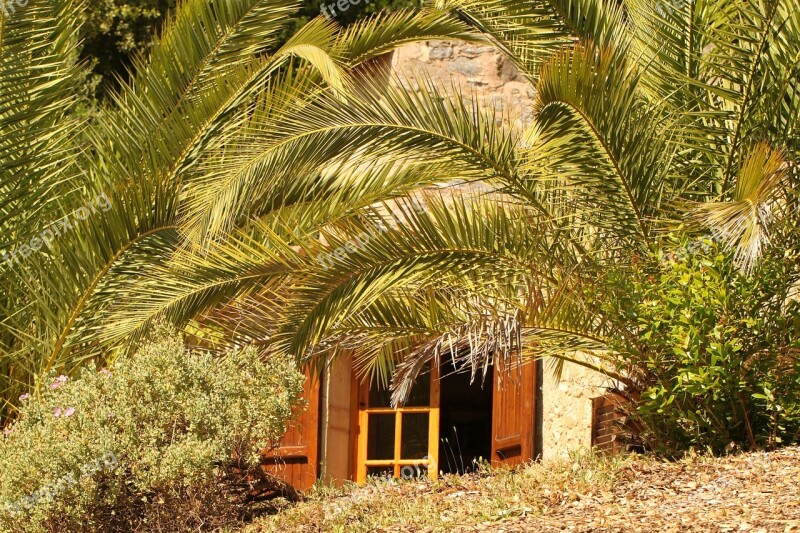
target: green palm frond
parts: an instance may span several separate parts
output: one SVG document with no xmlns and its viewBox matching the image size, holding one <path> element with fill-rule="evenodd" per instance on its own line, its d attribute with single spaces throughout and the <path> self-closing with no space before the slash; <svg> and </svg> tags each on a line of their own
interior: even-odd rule
<svg viewBox="0 0 800 533">
<path fill-rule="evenodd" d="M 484 43 L 485 39 L 469 25 L 446 11 L 424 8 L 419 10 L 402 10 L 389 13 L 379 13 L 351 25 L 339 34 L 340 46 L 347 50 L 347 64 L 354 67 L 392 51 L 405 44 L 430 40 L 456 39 L 469 42 Z"/>
<path fill-rule="evenodd" d="M 156 265 L 140 275 L 126 293 L 125 302 L 113 309 L 101 334 L 101 340 L 112 343 L 131 337 L 135 339 L 157 320 L 163 319 L 173 323 L 183 324 L 215 306 L 265 290 L 279 283 L 283 277 L 299 269 L 305 263 L 294 250 L 263 226 L 259 230 L 268 233 L 259 235 L 259 231 L 238 234 L 205 250 L 182 249 L 164 264 Z"/>
<path fill-rule="evenodd" d="M 710 85 L 716 89 L 715 95 L 722 100 L 722 107 L 727 113 L 725 124 L 726 136 L 718 147 L 725 152 L 723 192 L 731 184 L 746 154 L 746 146 L 763 138 L 764 131 L 759 131 L 765 122 L 765 113 L 781 113 L 784 109 L 775 98 L 790 86 L 795 86 L 800 39 L 796 33 L 798 4 L 796 0 L 772 0 L 760 2 L 724 2 L 717 0 L 715 10 L 719 13 L 712 33 L 706 37 L 709 41 L 708 51 L 703 55 L 703 67 Z M 778 120 L 795 122 L 794 118 L 785 117 Z M 777 67 L 769 62 L 776 60 L 783 64 Z"/>
<path fill-rule="evenodd" d="M 146 56 L 138 57 L 134 62 L 132 80 L 124 85 L 116 99 L 116 107 L 123 113 L 136 109 L 137 123 L 129 125 L 144 133 L 159 130 L 164 118 L 182 107 L 185 102 L 197 99 L 209 85 L 212 79 L 219 79 L 220 72 L 233 71 L 251 63 L 254 56 L 270 51 L 278 41 L 282 32 L 290 22 L 288 15 L 299 10 L 300 4 L 297 0 L 278 0 L 274 2 L 259 0 L 228 0 L 212 3 L 202 0 L 187 0 L 181 3 L 175 14 L 166 21 L 162 35 L 156 40 Z"/>
<path fill-rule="evenodd" d="M 640 74 L 619 49 L 597 49 L 589 43 L 565 50 L 554 57 L 544 68 L 534 106 L 538 121 L 528 134 L 531 157 L 526 165 L 532 177 L 556 191 L 566 188 L 585 217 L 603 232 L 626 239 L 633 237 L 646 244 L 650 237 L 650 225 L 657 213 L 664 196 L 669 194 L 664 178 L 670 155 L 670 148 L 660 130 L 663 126 L 661 112 L 653 109 L 641 95 L 638 85 Z"/>
<path fill-rule="evenodd" d="M 3 270 L 0 390 L 5 401 L 52 369 L 68 373 L 133 346 L 150 324 L 162 318 L 189 328 L 197 342 L 220 352 L 232 345 L 257 344 L 265 351 L 282 351 L 318 367 L 344 352 L 352 353 L 359 373 L 394 385 L 396 401 L 430 361 L 449 356 L 476 379 L 489 365 L 510 357 L 548 357 L 556 371 L 566 359 L 603 373 L 622 384 L 630 377 L 604 365 L 611 325 L 584 298 L 600 270 L 624 265 L 656 241 L 661 223 L 701 222 L 733 249 L 742 268 L 752 268 L 778 226 L 794 224 L 800 99 L 800 7 L 797 0 L 691 0 L 670 6 L 635 0 L 441 0 L 439 7 L 377 14 L 344 29 L 317 17 L 281 45 L 277 44 L 299 4 L 293 0 L 184 0 L 147 56 L 136 59 L 131 77 L 88 124 L 76 124 L 74 86 L 82 71 L 75 59 L 78 26 L 71 1 L 31 0 L 30 6 L 0 23 L 0 214 L 6 247 L 17 247 L 104 192 L 113 207 L 79 221 L 44 250 Z M 514 118 L 480 109 L 480 96 L 427 81 L 415 92 L 387 74 L 385 55 L 406 42 L 458 39 L 498 48 L 536 89 L 533 123 L 525 133 L 501 126 Z"/>
<path fill-rule="evenodd" d="M 26 229 L 56 205 L 65 202 L 76 186 L 75 179 L 78 174 L 74 161 L 77 151 L 74 139 L 80 126 L 70 113 L 77 101 L 76 92 L 80 71 L 75 50 L 80 26 L 75 12 L 83 7 L 80 2 L 39 0 L 24 7 L 15 6 L 9 17 L 1 13 L 3 30 L 0 40 L 0 175 L 0 224 L 13 230 L 4 232 L 2 248 L 30 237 Z"/>
<path fill-rule="evenodd" d="M 188 200 L 187 230 L 190 235 L 212 236 L 233 228 L 237 214 L 264 215 L 284 198 L 303 197 L 320 182 L 319 172 L 327 167 L 339 167 L 356 158 L 360 161 L 403 161 L 423 163 L 436 167 L 449 166 L 442 178 L 457 177 L 465 180 L 485 178 L 514 180 L 513 139 L 505 135 L 491 114 L 478 111 L 474 104 L 461 97 L 446 101 L 433 97 L 429 92 L 413 93 L 396 86 L 388 88 L 365 79 L 361 83 L 361 98 L 343 100 L 324 93 L 293 112 L 272 113 L 272 109 L 258 110 L 241 135 L 246 140 L 231 150 L 207 159 L 194 193 Z M 351 196 L 358 197 L 360 192 L 354 188 Z"/>
<path fill-rule="evenodd" d="M 364 234 L 369 237 L 365 245 L 346 254 L 338 253 L 331 259 L 330 250 L 349 250 L 354 245 L 337 234 L 322 231 L 328 246 L 313 253 L 316 263 L 308 278 L 296 287 L 291 304 L 286 310 L 281 333 L 276 338 L 276 346 L 297 356 L 305 356 L 307 346 L 313 351 L 344 321 L 372 305 L 386 292 L 446 283 L 448 276 L 457 276 L 463 283 L 480 275 L 480 282 L 474 281 L 476 286 L 487 287 L 492 285 L 489 279 L 506 286 L 514 284 L 532 269 L 529 258 L 535 248 L 544 246 L 544 226 L 540 232 L 530 230 L 536 217 L 530 212 L 495 200 L 453 200 L 448 202 L 427 198 L 427 212 L 405 212 L 399 220 L 374 213 L 374 221 L 345 226 L 340 230 L 345 236 Z M 547 264 L 538 264 L 534 270 L 546 277 Z"/>
</svg>

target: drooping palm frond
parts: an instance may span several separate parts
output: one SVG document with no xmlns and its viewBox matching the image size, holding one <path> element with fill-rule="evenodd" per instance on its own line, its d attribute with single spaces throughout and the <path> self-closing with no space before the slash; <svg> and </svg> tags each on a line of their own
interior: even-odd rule
<svg viewBox="0 0 800 533">
<path fill-rule="evenodd" d="M 20 338 L 28 338 L 30 325 L 26 321 L 30 300 L 22 291 L 18 278 L 18 262 L 35 252 L 28 247 L 32 240 L 53 218 L 53 213 L 67 212 L 81 193 L 80 170 L 75 163 L 80 150 L 76 138 L 80 130 L 79 122 L 71 114 L 78 102 L 77 91 L 81 70 L 77 62 L 76 48 L 80 26 L 76 11 L 82 7 L 81 2 L 36 0 L 22 5 L 7 5 L 0 15 L 0 226 L 4 229 L 0 244 L 1 257 L 0 280 L 4 288 L 0 297 L 0 391 L 0 418 L 9 411 L 8 399 L 17 391 L 25 390 L 32 380 L 28 365 L 13 356 Z M 10 320 L 15 326 L 6 327 Z"/>
<path fill-rule="evenodd" d="M 646 244 L 650 238 L 650 226 L 657 213 L 664 196 L 670 193 L 664 179 L 671 151 L 661 130 L 663 115 L 642 98 L 639 86 L 640 74 L 620 50 L 597 48 L 591 42 L 565 50 L 554 57 L 544 68 L 535 103 L 536 123 L 528 135 L 531 155 L 527 166 L 533 178 L 556 190 L 568 188 L 570 196 L 576 199 L 576 206 L 588 221 L 607 235 L 629 239 L 633 237 Z"/>
<path fill-rule="evenodd" d="M 491 115 L 478 111 L 474 104 L 463 98 L 442 101 L 431 96 L 429 92 L 411 93 L 398 86 L 387 88 L 363 78 L 360 90 L 362 98 L 342 100 L 331 95 L 322 95 L 293 112 L 271 114 L 272 110 L 254 113 L 236 153 L 207 159 L 202 181 L 196 182 L 196 193 L 189 199 L 187 228 L 201 235 L 216 235 L 230 229 L 241 212 L 260 217 L 285 198 L 305 194 L 320 182 L 319 171 L 327 166 L 340 167 L 353 160 L 378 162 L 401 159 L 422 162 L 437 168 L 447 166 L 442 177 L 459 177 L 464 180 L 488 178 L 513 179 L 513 143 L 496 124 Z"/>
<path fill-rule="evenodd" d="M 137 61 L 137 72 L 84 132 L 79 146 L 71 140 L 78 128 L 69 116 L 74 67 L 74 34 L 67 31 L 75 18 L 70 5 L 42 1 L 38 7 L 31 5 L 14 35 L 26 38 L 8 43 L 5 31 L 3 51 L 16 60 L 19 72 L 11 72 L 11 59 L 4 59 L 2 82 L 10 92 L 20 82 L 19 110 L 5 116 L 1 145 L 19 143 L 18 150 L 2 160 L 21 175 L 13 184 L 31 183 L 28 205 L 11 206 L 28 218 L 17 217 L 9 234 L 29 237 L 45 230 L 53 234 L 59 222 L 62 231 L 33 258 L 26 250 L 25 259 L 6 271 L 7 298 L 2 323 L 5 349 L 3 394 L 7 399 L 10 390 L 28 388 L 52 369 L 69 372 L 88 361 L 109 353 L 99 334 L 105 310 L 113 306 L 111 297 L 123 299 L 138 270 L 165 262 L 182 243 L 176 225 L 182 174 L 191 168 L 199 152 L 215 146 L 215 140 L 237 125 L 237 110 L 260 91 L 264 77 L 281 70 L 290 57 L 306 57 L 311 64 L 328 65 L 308 49 L 309 41 L 325 35 L 323 43 L 335 45 L 335 32 L 330 26 L 298 34 L 283 58 L 260 57 L 285 27 L 287 10 L 296 8 L 295 3 L 229 2 L 218 4 L 188 1 L 180 5 L 149 58 Z M 108 209 L 99 210 L 91 203 L 102 196 Z M 328 68 L 320 78 L 339 83 Z M 19 157 L 27 150 L 37 159 Z M 35 134 L 43 139 L 34 145 Z M 2 199 L 14 200 L 11 192 Z"/>
<path fill-rule="evenodd" d="M 456 39 L 467 42 L 486 43 L 485 38 L 472 27 L 446 11 L 435 9 L 423 8 L 419 10 L 402 10 L 391 13 L 379 13 L 354 23 L 340 33 L 338 38 L 342 48 L 346 50 L 346 61 L 349 66 L 355 67 L 396 49 L 405 44 L 430 40 L 439 40 Z"/>
<path fill-rule="evenodd" d="M 600 269 L 621 265 L 658 239 L 657 222 L 678 222 L 689 215 L 674 206 L 688 203 L 732 245 L 739 246 L 742 265 L 755 259 L 779 213 L 798 176 L 798 0 L 690 0 L 673 9 L 656 9 L 641 0 L 507 0 L 442 2 L 442 8 L 377 15 L 342 30 L 318 17 L 278 48 L 276 42 L 296 4 L 290 1 L 224 0 L 222 4 L 185 0 L 148 57 L 137 60 L 131 79 L 75 141 L 68 111 L 72 102 L 74 24 L 63 2 L 44 2 L 31 20 L 5 20 L 0 28 L 0 102 L 26 105 L 0 110 L 0 218 L 20 227 L 9 234 L 23 240 L 104 192 L 112 208 L 81 221 L 45 251 L 2 275 L 8 289 L 3 297 L 3 395 L 30 385 L 51 369 L 65 371 L 128 346 L 155 320 L 163 318 L 192 327 L 197 339 L 219 349 L 251 341 L 318 366 L 342 351 L 354 352 L 358 369 L 371 376 L 395 375 L 396 398 L 430 359 L 449 355 L 474 375 L 501 356 L 528 356 L 572 360 L 624 382 L 625 377 L 602 365 L 609 324 L 585 304 L 582 290 Z M 409 41 L 456 39 L 497 46 L 536 88 L 535 122 L 526 134 L 497 125 L 503 117 L 479 109 L 479 97 L 429 83 L 412 93 L 374 67 L 382 55 Z M 429 187 L 444 189 L 423 195 L 424 211 L 401 199 Z M 449 188 L 466 183 L 477 196 L 467 201 Z M 35 39 L 27 42 L 8 35 L 13 23 Z M 745 213 L 748 229 L 730 225 Z M 25 80 L 14 69 L 42 72 Z M 18 193 L 19 184 L 31 184 L 31 195 Z"/>
<path fill-rule="evenodd" d="M 784 97 L 795 92 L 797 87 L 798 54 L 800 50 L 800 37 L 797 33 L 799 3 L 795 0 L 771 0 L 762 2 L 714 2 L 718 15 L 713 30 L 705 38 L 710 42 L 702 64 L 709 88 L 713 87 L 721 108 L 727 112 L 724 125 L 725 135 L 717 147 L 725 154 L 723 169 L 723 193 L 733 184 L 737 169 L 741 167 L 748 145 L 759 140 L 773 141 L 778 146 L 788 139 L 764 135 L 784 130 L 788 126 L 790 132 L 796 129 L 796 116 L 784 116 L 785 111 L 791 112 L 796 104 L 789 103 L 788 110 Z M 780 126 L 773 131 L 770 122 Z"/>
<path fill-rule="evenodd" d="M 80 125 L 69 114 L 78 100 L 76 90 L 80 71 L 75 50 L 80 24 L 75 12 L 83 7 L 81 2 L 37 0 L 23 6 L 12 5 L 0 14 L 2 29 L 0 36 L 0 162 L 0 223 L 5 229 L 0 246 L 4 249 L 30 237 L 29 228 L 55 203 L 69 203 L 67 197 L 79 186 L 74 180 L 79 173 L 74 162 L 77 151 L 74 139 Z"/>
<path fill-rule="evenodd" d="M 706 202 L 695 205 L 693 212 L 695 220 L 711 230 L 717 239 L 726 246 L 734 250 L 736 263 L 745 271 L 751 272 L 760 258 L 769 241 L 770 231 L 779 219 L 783 221 L 786 214 L 791 186 L 788 181 L 789 167 L 783 152 L 774 149 L 765 143 L 758 143 L 748 154 L 737 174 L 735 190 L 729 202 Z"/>
<path fill-rule="evenodd" d="M 527 219 L 506 217 L 489 202 L 481 204 L 483 209 L 468 210 L 463 203 L 441 204 L 430 208 L 431 215 L 424 213 L 406 216 L 403 223 L 394 225 L 392 219 L 378 216 L 373 223 L 356 223 L 343 231 L 344 235 L 367 233 L 372 229 L 372 236 L 364 247 L 348 254 L 337 253 L 331 265 L 318 264 L 309 279 L 295 288 L 293 302 L 286 310 L 282 329 L 275 341 L 278 348 L 302 358 L 308 346 L 312 349 L 326 339 L 329 330 L 348 317 L 369 306 L 388 290 L 442 282 L 446 273 L 461 269 L 466 272 L 476 269 L 491 271 L 499 279 L 512 280 L 516 271 L 527 271 L 528 265 L 514 254 L 537 244 L 536 233 L 520 230 L 520 226 L 530 229 Z M 351 249 L 343 238 L 330 233 L 324 233 L 329 249 Z M 511 246 L 511 234 L 521 246 Z M 509 237 L 501 242 L 497 235 Z"/>
</svg>

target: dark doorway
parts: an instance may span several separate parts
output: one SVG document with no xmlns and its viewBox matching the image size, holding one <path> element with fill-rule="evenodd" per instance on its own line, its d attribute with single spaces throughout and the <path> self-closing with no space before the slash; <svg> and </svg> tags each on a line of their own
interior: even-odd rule
<svg viewBox="0 0 800 533">
<path fill-rule="evenodd" d="M 493 382 L 493 369 L 489 368 L 489 373 L 485 378 L 479 373 L 472 384 L 469 373 L 455 373 L 451 363 L 442 362 L 440 388 L 440 433 L 438 469 L 445 473 L 465 473 L 474 471 L 479 460 L 489 461 L 491 457 Z"/>
</svg>

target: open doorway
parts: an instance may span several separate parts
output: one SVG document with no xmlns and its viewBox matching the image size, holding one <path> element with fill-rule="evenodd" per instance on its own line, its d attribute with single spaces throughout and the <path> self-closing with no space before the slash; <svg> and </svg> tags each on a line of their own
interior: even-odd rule
<svg viewBox="0 0 800 533">
<path fill-rule="evenodd" d="M 455 373 L 451 362 L 442 362 L 440 386 L 440 429 L 438 470 L 445 473 L 465 473 L 474 471 L 479 458 L 485 461 L 491 460 L 492 446 L 493 369 L 491 367 L 487 376 L 478 375 L 473 383 L 470 383 L 470 373 Z"/>
<path fill-rule="evenodd" d="M 434 480 L 438 473 L 466 473 L 475 471 L 479 458 L 488 461 L 494 466 L 514 466 L 534 458 L 536 398 L 536 367 L 532 360 L 508 372 L 491 366 L 486 377 L 481 376 L 471 384 L 469 374 L 455 374 L 451 364 L 443 362 L 440 368 L 422 373 L 416 381 L 409 401 L 397 408 L 390 407 L 389 392 L 360 381 L 354 373 L 353 379 L 358 391 L 353 407 L 357 422 L 353 436 L 355 481 L 365 482 L 369 476 L 416 477 L 425 473 Z"/>
</svg>

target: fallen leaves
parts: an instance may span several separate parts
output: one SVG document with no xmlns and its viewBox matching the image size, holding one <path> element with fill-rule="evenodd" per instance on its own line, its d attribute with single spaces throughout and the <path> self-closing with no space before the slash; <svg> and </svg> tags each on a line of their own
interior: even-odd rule
<svg viewBox="0 0 800 533">
<path fill-rule="evenodd" d="M 319 500 L 300 504 L 248 531 L 415 531 L 505 532 L 509 533 L 562 531 L 579 532 L 701 532 L 800 533 L 800 448 L 786 448 L 770 453 L 756 453 L 720 458 L 692 457 L 684 461 L 668 463 L 640 456 L 629 460 L 599 459 L 572 464 L 534 464 L 518 472 L 495 471 L 491 476 L 446 476 L 438 482 L 414 482 L 356 487 L 344 494 L 322 500 L 327 518 L 319 520 Z"/>
</svg>

